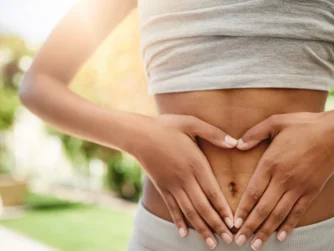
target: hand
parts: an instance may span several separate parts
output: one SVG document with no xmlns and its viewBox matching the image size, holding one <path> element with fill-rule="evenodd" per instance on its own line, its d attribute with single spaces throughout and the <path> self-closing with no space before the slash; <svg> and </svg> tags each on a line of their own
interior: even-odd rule
<svg viewBox="0 0 334 251">
<path fill-rule="evenodd" d="M 333 129 L 332 114 L 324 113 L 314 113 L 303 112 L 277 115 L 272 116 L 247 131 L 238 142 L 237 148 L 241 150 L 251 149 L 261 141 L 270 138 L 272 142 L 261 158 L 254 173 L 251 178 L 238 206 L 235 213 L 235 225 L 239 226 L 245 221 L 236 236 L 236 244 L 243 245 L 250 236 L 255 233 L 250 245 L 255 250 L 259 249 L 275 230 L 279 227 L 277 238 L 282 241 L 292 232 L 301 217 L 310 204 L 321 191 L 327 181 L 334 174 L 334 160 L 332 152 L 334 142 L 332 137 Z"/>
<path fill-rule="evenodd" d="M 233 227 L 233 215 L 231 209 L 221 191 L 209 164 L 205 156 L 197 145 L 196 138 L 198 136 L 220 147 L 227 148 L 234 148 L 238 141 L 227 135 L 219 129 L 193 116 L 183 115 L 162 115 L 144 126 L 141 126 L 145 132 L 141 132 L 134 143 L 136 148 L 133 154 L 141 164 L 144 169 L 163 198 L 168 207 L 172 217 L 182 237 L 187 236 L 187 228 L 183 214 L 206 242 L 209 248 L 213 248 L 217 245 L 217 241 L 210 228 L 220 235 L 225 242 L 230 243 L 232 240 L 232 235 L 228 228 L 224 223 L 223 218 L 229 227 Z"/>
</svg>

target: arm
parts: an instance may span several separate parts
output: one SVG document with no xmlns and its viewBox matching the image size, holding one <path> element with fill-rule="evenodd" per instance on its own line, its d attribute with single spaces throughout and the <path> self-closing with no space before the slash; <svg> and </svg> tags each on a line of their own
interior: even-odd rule
<svg viewBox="0 0 334 251">
<path fill-rule="evenodd" d="M 135 116 L 129 113 L 121 113 L 108 109 L 104 109 L 87 101 L 69 90 L 67 86 L 81 66 L 124 17 L 136 6 L 135 0 L 121 1 L 100 0 L 96 1 L 84 0 L 78 2 L 64 17 L 51 34 L 36 56 L 31 67 L 25 75 L 19 90 L 20 99 L 25 106 L 52 126 L 68 134 L 111 147 L 111 141 L 114 148 L 126 149 L 126 138 L 128 134 L 126 126 Z M 115 130 L 120 133 L 116 138 Z M 121 116 L 126 117 L 122 120 L 118 118 Z M 120 125 L 123 120 L 124 125 Z"/>
<path fill-rule="evenodd" d="M 195 137 L 201 137 L 218 146 L 228 148 L 234 147 L 237 142 L 217 128 L 191 116 L 175 115 L 163 115 L 155 118 L 98 106 L 87 101 L 69 90 L 67 86 L 80 67 L 103 40 L 113 29 L 135 6 L 135 0 L 120 1 L 114 0 L 82 0 L 72 8 L 54 30 L 35 58 L 31 67 L 25 76 L 19 90 L 22 103 L 30 110 L 49 124 L 61 131 L 70 135 L 103 145 L 123 150 L 133 155 L 137 158 L 163 197 L 169 209 L 181 236 L 187 236 L 187 227 L 183 216 L 184 214 L 211 248 L 218 243 L 209 227 L 210 225 L 222 238 L 228 242 L 232 241 L 232 236 L 222 219 L 232 224 L 232 212 L 225 198 L 221 192 L 207 160 L 196 143 Z"/>
</svg>

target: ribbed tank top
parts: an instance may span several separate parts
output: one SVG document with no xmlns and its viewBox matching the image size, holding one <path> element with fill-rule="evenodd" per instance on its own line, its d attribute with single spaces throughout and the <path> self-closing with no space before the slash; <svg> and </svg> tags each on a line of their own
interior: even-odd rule
<svg viewBox="0 0 334 251">
<path fill-rule="evenodd" d="M 150 94 L 203 90 L 241 88 L 291 88 L 308 89 L 329 91 L 334 81 L 334 0 L 163 0 L 159 1 L 145 0 L 138 0 L 138 8 L 140 25 L 141 49 L 145 72 L 148 82 L 148 90 Z"/>
</svg>

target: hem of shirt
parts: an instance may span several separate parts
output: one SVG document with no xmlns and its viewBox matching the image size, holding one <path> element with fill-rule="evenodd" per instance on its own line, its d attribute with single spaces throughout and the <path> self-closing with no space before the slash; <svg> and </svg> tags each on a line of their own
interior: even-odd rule
<svg viewBox="0 0 334 251">
<path fill-rule="evenodd" d="M 191 79 L 191 77 L 186 79 L 179 78 L 176 80 L 171 80 L 157 81 L 149 80 L 148 89 L 149 95 L 179 92 L 202 91 L 208 90 L 229 89 L 265 88 L 278 88 L 299 89 L 316 90 L 329 92 L 334 84 L 334 79 L 326 77 L 322 78 L 322 77 L 312 78 L 305 76 L 279 76 L 271 75 L 270 77 L 261 75 L 257 76 L 252 76 L 252 79 L 247 76 L 225 76 L 212 79 L 212 77 Z"/>
</svg>

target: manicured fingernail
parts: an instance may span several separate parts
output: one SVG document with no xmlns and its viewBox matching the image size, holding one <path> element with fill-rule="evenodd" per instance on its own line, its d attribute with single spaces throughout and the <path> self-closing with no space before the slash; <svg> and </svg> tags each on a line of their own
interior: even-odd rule
<svg viewBox="0 0 334 251">
<path fill-rule="evenodd" d="M 228 135 L 226 135 L 225 138 L 225 142 L 231 146 L 233 146 L 233 147 L 237 145 L 238 141 L 232 137 Z"/>
<path fill-rule="evenodd" d="M 232 237 L 229 235 L 225 233 L 222 234 L 222 239 L 228 244 L 230 244 L 232 241 Z"/>
<path fill-rule="evenodd" d="M 233 222 L 231 218 L 227 217 L 224 218 L 224 219 L 226 223 L 229 228 L 233 228 Z"/>
<path fill-rule="evenodd" d="M 278 238 L 277 236 L 278 240 L 283 241 L 285 240 L 287 235 L 286 231 L 281 231 L 283 232 L 279 233 Z"/>
<path fill-rule="evenodd" d="M 234 225 L 236 228 L 240 228 L 243 222 L 243 219 L 241 218 L 237 218 L 235 221 Z"/>
<path fill-rule="evenodd" d="M 241 246 L 245 244 L 246 238 L 246 236 L 245 235 L 241 235 L 237 237 L 236 241 L 237 245 Z"/>
<path fill-rule="evenodd" d="M 260 239 L 256 239 L 251 246 L 251 247 L 253 250 L 257 250 L 261 247 L 262 243 L 262 240 Z"/>
<path fill-rule="evenodd" d="M 208 237 L 207 239 L 206 237 L 206 242 L 208 246 L 210 249 L 214 249 L 216 246 L 216 244 L 212 238 Z"/>
<path fill-rule="evenodd" d="M 186 236 L 186 232 L 185 232 L 184 228 L 180 228 L 179 231 L 179 233 L 182 238 Z"/>
</svg>

